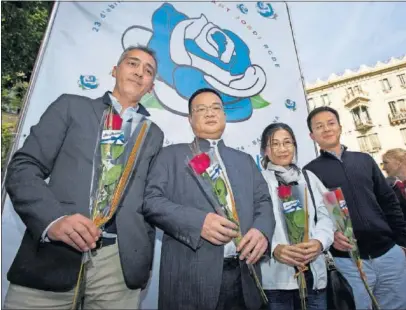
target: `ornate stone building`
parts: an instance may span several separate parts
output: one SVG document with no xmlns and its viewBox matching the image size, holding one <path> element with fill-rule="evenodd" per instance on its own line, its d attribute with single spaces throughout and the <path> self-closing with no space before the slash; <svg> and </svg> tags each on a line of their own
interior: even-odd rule
<svg viewBox="0 0 406 310">
<path fill-rule="evenodd" d="M 370 153 L 378 163 L 381 163 L 381 156 L 386 150 L 397 147 L 406 148 L 406 55 L 399 58 L 392 58 L 385 63 L 379 62 L 373 67 L 363 65 L 356 71 L 347 70 L 341 75 L 332 74 L 326 81 L 318 80 L 313 84 L 306 85 L 309 106 L 310 110 L 316 107 L 324 105 L 330 106 L 339 112 L 343 129 L 342 138 L 342 143 L 348 146 L 350 150 L 355 150 Z"/>
</svg>

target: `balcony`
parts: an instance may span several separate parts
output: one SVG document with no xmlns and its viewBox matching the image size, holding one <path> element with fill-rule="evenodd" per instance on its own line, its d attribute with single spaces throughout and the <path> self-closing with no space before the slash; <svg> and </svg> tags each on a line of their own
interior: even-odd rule
<svg viewBox="0 0 406 310">
<path fill-rule="evenodd" d="M 398 112 L 392 113 L 388 115 L 391 125 L 397 125 L 401 124 L 406 123 L 406 111 L 402 111 Z"/>
<path fill-rule="evenodd" d="M 366 131 L 371 128 L 374 127 L 373 121 L 369 119 L 367 120 L 356 120 L 355 123 L 355 127 L 357 131 L 362 131 L 360 132 Z"/>
<path fill-rule="evenodd" d="M 369 147 L 360 148 L 360 151 L 366 153 L 373 154 L 378 152 L 382 149 L 381 146 L 367 146 Z"/>
<path fill-rule="evenodd" d="M 362 90 L 358 90 L 351 93 L 348 93 L 343 99 L 344 104 L 347 108 L 351 108 L 355 106 L 360 103 L 368 102 L 370 101 L 369 94 L 366 92 Z"/>
</svg>

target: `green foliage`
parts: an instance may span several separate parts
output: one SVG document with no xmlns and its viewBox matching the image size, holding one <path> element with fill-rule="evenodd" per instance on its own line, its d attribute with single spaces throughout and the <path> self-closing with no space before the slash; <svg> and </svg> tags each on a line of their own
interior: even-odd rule
<svg viewBox="0 0 406 310">
<path fill-rule="evenodd" d="M 10 87 L 18 81 L 28 81 L 30 77 L 47 24 L 49 15 L 53 2 L 41 1 L 25 1 L 11 2 L 5 1 L 1 3 L 1 59 L 2 87 Z"/>
<path fill-rule="evenodd" d="M 53 5 L 53 1 L 2 1 L 1 6 L 1 92 L 2 111 L 14 113 L 18 113 L 22 105 L 22 101 L 28 88 L 28 84 L 47 25 L 49 16 Z M 3 165 L 14 138 L 13 128 L 13 124 L 4 124 L 2 127 L 2 149 L 1 160 Z"/>
<path fill-rule="evenodd" d="M 10 88 L 2 87 L 2 92 L 1 96 L 2 104 L 2 110 L 4 110 L 8 112 L 17 113 L 18 111 L 21 107 L 23 98 L 28 87 L 28 82 L 20 80 L 17 80 Z"/>
<path fill-rule="evenodd" d="M 13 142 L 14 136 L 12 129 L 12 125 L 10 124 L 4 124 L 4 122 L 1 126 L 1 163 L 2 169 L 3 169 L 7 155 Z"/>
</svg>

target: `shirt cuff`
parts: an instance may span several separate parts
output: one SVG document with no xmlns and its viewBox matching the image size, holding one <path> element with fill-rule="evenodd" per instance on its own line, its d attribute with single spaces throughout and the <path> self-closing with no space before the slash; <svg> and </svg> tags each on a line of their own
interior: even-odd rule
<svg viewBox="0 0 406 310">
<path fill-rule="evenodd" d="M 66 216 L 62 216 L 58 218 L 50 223 L 46 228 L 43 233 L 41 237 L 41 242 L 43 243 L 47 242 L 51 242 L 52 241 L 48 238 L 47 233 L 51 226 L 62 218 Z"/>
</svg>

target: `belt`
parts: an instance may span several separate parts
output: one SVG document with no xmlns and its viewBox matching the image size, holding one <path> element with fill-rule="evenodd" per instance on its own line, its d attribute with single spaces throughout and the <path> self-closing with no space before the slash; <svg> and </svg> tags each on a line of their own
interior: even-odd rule
<svg viewBox="0 0 406 310">
<path fill-rule="evenodd" d="M 111 238 L 101 237 L 96 243 L 96 248 L 95 246 L 94 250 L 98 250 L 104 247 L 112 245 L 116 243 L 116 238 Z"/>
<path fill-rule="evenodd" d="M 239 260 L 239 256 L 237 255 L 233 255 L 235 256 L 229 256 L 224 258 L 223 263 L 223 269 L 234 269 L 240 266 Z"/>
</svg>

